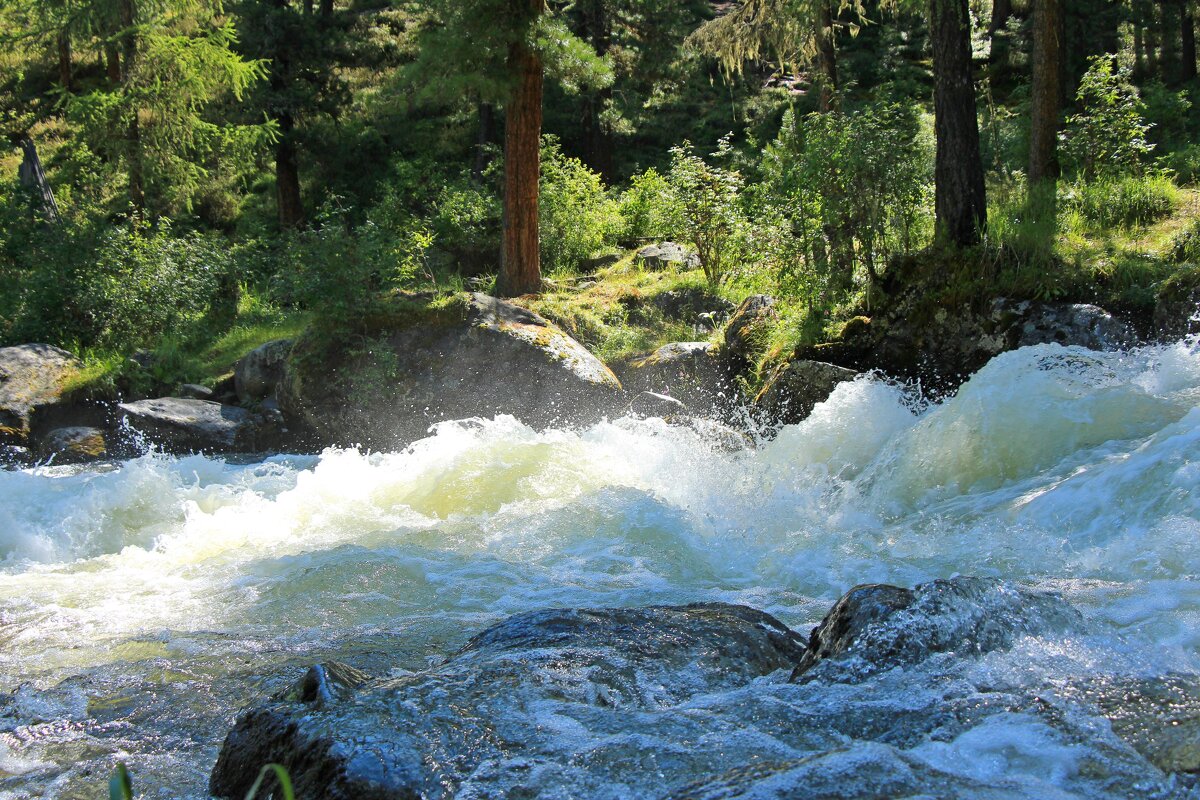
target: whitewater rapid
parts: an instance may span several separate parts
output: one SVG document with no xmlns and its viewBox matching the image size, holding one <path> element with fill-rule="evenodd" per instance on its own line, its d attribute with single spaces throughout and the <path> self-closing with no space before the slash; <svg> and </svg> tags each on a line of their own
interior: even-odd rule
<svg viewBox="0 0 1200 800">
<path fill-rule="evenodd" d="M 508 417 L 443 423 L 402 453 L 329 450 L 315 456 L 280 455 L 253 462 L 153 454 L 100 468 L 46 467 L 0 473 L 0 798 L 101 796 L 111 764 L 126 760 L 144 797 L 206 797 L 206 777 L 226 729 L 239 708 L 294 678 L 301 666 L 330 657 L 389 669 L 420 669 L 506 615 L 544 607 L 621 606 L 717 600 L 754 606 L 805 632 L 848 587 L 868 581 L 908 585 L 958 574 L 1002 577 L 1057 591 L 1083 611 L 1095 633 L 1081 641 L 1030 643 L 973 669 L 1057 680 L 1095 674 L 1200 674 L 1200 346 L 1185 341 L 1114 354 L 1043 345 L 1000 355 L 942 404 L 926 404 L 916 390 L 871 376 L 844 383 L 809 418 L 746 450 L 731 452 L 694 430 L 652 419 L 616 419 L 578 430 L 535 431 Z M 1018 716 L 986 722 L 953 742 L 925 741 L 907 749 L 934 766 L 974 776 L 999 776 L 1069 793 L 1081 756 L 1035 722 Z"/>
</svg>

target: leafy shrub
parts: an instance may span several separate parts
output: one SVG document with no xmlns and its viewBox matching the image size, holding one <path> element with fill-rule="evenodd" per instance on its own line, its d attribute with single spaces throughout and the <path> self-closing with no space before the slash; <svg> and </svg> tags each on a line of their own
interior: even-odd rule
<svg viewBox="0 0 1200 800">
<path fill-rule="evenodd" d="M 277 278 L 277 290 L 288 302 L 313 312 L 322 319 L 335 324 L 352 324 L 379 303 L 388 292 L 409 287 L 424 268 L 425 255 L 434 238 L 426 224 L 414 218 L 389 220 L 386 226 L 370 220 L 356 227 L 349 225 L 346 211 L 333 204 L 327 204 L 308 229 L 294 233 L 284 246 Z"/>
<path fill-rule="evenodd" d="M 1089 61 L 1090 66 L 1081 81 L 1077 94 L 1080 111 L 1066 119 L 1064 154 L 1068 163 L 1086 178 L 1104 174 L 1138 174 L 1142 171 L 1143 161 L 1155 147 L 1147 140 L 1151 126 L 1145 119 L 1146 107 L 1131 79 L 1131 70 L 1114 56 L 1105 54 L 1092 57 Z"/>
<path fill-rule="evenodd" d="M 539 212 L 539 226 L 542 266 L 547 271 L 574 270 L 582 262 L 614 239 L 620 220 L 617 203 L 608 196 L 600 176 L 586 167 L 580 160 L 566 156 L 552 137 L 547 137 L 542 143 Z"/>
<path fill-rule="evenodd" d="M 719 162 L 728 160 L 733 150 L 727 135 L 720 140 L 716 151 L 711 154 L 712 163 L 695 154 L 693 146 L 688 142 L 671 149 L 672 159 L 668 181 L 679 204 L 681 229 L 688 241 L 695 246 L 703 270 L 709 285 L 715 287 L 723 282 L 740 257 L 747 224 L 739 204 L 743 179 L 737 170 L 720 167 Z"/>
<path fill-rule="evenodd" d="M 666 178 L 652 167 L 633 176 L 629 188 L 620 196 L 619 207 L 622 225 L 620 237 L 623 242 L 630 245 L 640 242 L 673 238 L 680 227 L 682 214 L 679 201 Z"/>
<path fill-rule="evenodd" d="M 1200 143 L 1193 143 L 1167 154 L 1161 159 L 1161 163 L 1174 174 L 1179 182 L 1185 184 L 1194 184 L 1200 181 Z"/>
<path fill-rule="evenodd" d="M 94 224 L 67 219 L 53 226 L 37 220 L 18 204 L 6 204 L 0 211 L 4 245 L 0 258 L 9 288 L 0 313 L 4 320 L 3 338 L 9 341 L 44 341 L 61 345 L 83 347 L 98 346 L 125 351 L 143 345 L 220 305 L 233 305 L 240 270 L 234 252 L 220 236 L 176 232 L 167 219 L 153 225 L 137 219 L 120 223 L 101 221 Z"/>
<path fill-rule="evenodd" d="M 449 184 L 444 186 L 435 201 L 429 224 L 436 246 L 450 254 L 460 267 L 465 267 L 467 272 L 494 270 L 498 265 L 500 249 L 501 223 L 501 209 L 498 197 L 478 186 L 466 184 Z"/>
<path fill-rule="evenodd" d="M 1098 227 L 1107 227 L 1144 225 L 1171 214 L 1179 203 L 1179 190 L 1168 176 L 1160 172 L 1142 175 L 1121 175 L 1101 177 L 1094 180 L 1077 182 L 1067 196 L 1068 206 L 1079 212 L 1088 222 Z"/>
<path fill-rule="evenodd" d="M 813 114 L 800 118 L 788 111 L 777 139 L 764 150 L 762 169 L 764 179 L 760 218 L 776 220 L 774 238 L 780 245 L 766 248 L 782 284 L 805 287 L 802 291 L 828 291 L 834 297 L 844 296 L 852 287 L 859 267 L 870 276 L 891 255 L 910 252 L 923 243 L 929 229 L 926 208 L 931 186 L 929 151 L 920 143 L 916 113 L 912 107 L 881 103 L 856 111 Z"/>
</svg>

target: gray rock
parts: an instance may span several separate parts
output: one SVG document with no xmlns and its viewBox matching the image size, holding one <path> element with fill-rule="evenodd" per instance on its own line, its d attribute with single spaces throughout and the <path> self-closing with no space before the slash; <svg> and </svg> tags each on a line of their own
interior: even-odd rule
<svg viewBox="0 0 1200 800">
<path fill-rule="evenodd" d="M 290 423 L 308 430 L 315 442 L 394 448 L 426 436 L 429 426 L 437 421 L 510 414 L 533 426 L 594 421 L 622 406 L 621 384 L 609 368 L 552 323 L 522 307 L 474 292 L 460 297 L 458 304 L 427 311 L 416 311 L 379 323 L 375 337 L 334 343 L 326 336 L 310 335 L 298 342 L 280 387 L 280 404 Z"/>
<path fill-rule="evenodd" d="M 584 259 L 580 264 L 580 269 L 583 274 L 593 274 L 600 270 L 614 265 L 619 262 L 621 258 L 620 254 L 614 253 L 608 253 Z"/>
<path fill-rule="evenodd" d="M 569 703 L 582 710 L 633 715 L 653 711 L 696 695 L 734 688 L 794 664 L 804 650 L 801 638 L 769 615 L 741 606 L 702 604 L 689 606 L 634 609 L 554 610 L 518 615 L 479 634 L 446 663 L 415 675 L 369 682 L 338 702 L 336 689 L 321 693 L 316 677 L 308 682 L 316 688 L 299 694 L 322 702 L 271 702 L 243 714 L 227 737 L 211 777 L 210 790 L 217 797 L 243 797 L 264 762 L 281 762 L 290 772 L 298 797 L 367 800 L 387 798 L 444 798 L 454 796 L 459 781 L 490 760 L 516 752 L 541 753 L 560 745 L 556 726 L 543 724 L 547 703 Z"/>
<path fill-rule="evenodd" d="M 63 383 L 78 372 L 83 365 L 74 355 L 65 350 L 46 344 L 24 344 L 16 346 L 0 348 L 0 445 L 29 446 L 33 416 L 47 408 L 64 403 Z"/>
<path fill-rule="evenodd" d="M 660 243 L 648 245 L 638 250 L 636 254 L 636 260 L 643 267 L 654 271 L 672 269 L 695 269 L 699 267 L 700 263 L 697 255 L 688 251 L 684 246 L 673 242 L 660 242 Z"/>
<path fill-rule="evenodd" d="M 644 391 L 637 394 L 631 402 L 627 410 L 628 414 L 641 417 L 660 417 L 664 418 L 674 415 L 687 414 L 687 406 L 676 398 L 662 394 L 648 391 Z"/>
<path fill-rule="evenodd" d="M 1097 306 L 1086 304 L 1061 304 L 1026 301 L 1016 302 L 1000 299 L 993 304 L 992 319 L 1007 335 L 1009 348 L 1051 343 L 1104 351 L 1127 347 L 1137 342 L 1137 336 L 1129 326 Z"/>
<path fill-rule="evenodd" d="M 725 326 L 723 335 L 724 343 L 721 349 L 721 357 L 740 371 L 751 364 L 762 350 L 765 343 L 764 338 L 772 327 L 778 320 L 778 313 L 775 309 L 776 300 L 768 295 L 757 294 L 747 297 L 733 312 Z"/>
<path fill-rule="evenodd" d="M 196 384 L 182 384 L 179 388 L 177 395 L 182 398 L 187 399 L 210 400 L 214 400 L 214 391 L 207 387 Z"/>
<path fill-rule="evenodd" d="M 1200 333 L 1200 270 L 1181 268 L 1175 275 L 1163 282 L 1158 293 L 1153 314 L 1153 326 L 1159 336 L 1168 340 L 1175 340 L 1184 336 Z"/>
<path fill-rule="evenodd" d="M 628 392 L 651 392 L 670 396 L 680 401 L 695 413 L 719 416 L 740 397 L 713 345 L 707 342 L 674 342 L 663 346 L 650 355 L 635 359 L 619 368 L 622 383 Z"/>
<path fill-rule="evenodd" d="M 712 321 L 723 320 L 731 314 L 735 307 L 732 303 L 699 287 L 670 290 L 656 295 L 649 299 L 648 303 L 666 318 L 695 323 L 702 317 Z"/>
<path fill-rule="evenodd" d="M 274 394 L 277 386 L 282 378 L 284 369 L 284 364 L 293 347 L 294 341 L 290 339 L 282 339 L 266 343 L 251 351 L 237 363 L 234 373 L 235 389 L 240 403 L 251 403 L 260 401 Z"/>
<path fill-rule="evenodd" d="M 122 404 L 118 406 L 130 428 L 167 452 L 178 453 L 204 452 L 213 453 L 251 452 L 259 449 L 265 444 L 259 440 L 260 418 L 245 409 L 203 400 L 176 398 L 159 398 Z"/>
<path fill-rule="evenodd" d="M 806 418 L 817 404 L 825 401 L 839 383 L 852 380 L 859 374 L 855 371 L 827 363 L 802 359 L 796 359 L 778 367 L 773 371 L 754 401 L 754 410 L 770 425 L 795 424 Z"/>
<path fill-rule="evenodd" d="M 55 429 L 40 438 L 38 445 L 38 457 L 44 459 L 53 459 L 54 463 L 82 463 L 102 459 L 108 457 L 108 448 L 105 431 L 91 427 L 76 426 Z"/>
<path fill-rule="evenodd" d="M 911 590 L 879 584 L 857 586 L 845 594 L 812 632 L 805 655 L 793 671 L 792 680 L 856 681 L 884 669 L 917 663 L 937 653 L 953 652 L 964 657 L 1009 648 L 1021 636 L 1077 632 L 1085 629 L 1081 614 L 1061 598 L 991 578 L 959 577 L 922 584 Z"/>
</svg>

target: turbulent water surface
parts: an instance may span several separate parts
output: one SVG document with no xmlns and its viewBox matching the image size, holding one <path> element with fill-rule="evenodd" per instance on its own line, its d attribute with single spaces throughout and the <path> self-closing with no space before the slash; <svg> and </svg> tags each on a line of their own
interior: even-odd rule
<svg viewBox="0 0 1200 800">
<path fill-rule="evenodd" d="M 563 751 L 614 760 L 599 776 L 629 773 L 630 753 L 676 753 L 699 746 L 715 771 L 742 765 L 758 753 L 778 759 L 836 750 L 848 787 L 866 764 L 897 757 L 996 788 L 1003 796 L 1187 796 L 1175 778 L 1148 770 L 1142 786 L 1088 783 L 1094 762 L 1131 757 L 1101 719 L 1083 726 L 1092 738 L 1072 738 L 1024 709 L 993 714 L 953 732 L 781 739 L 763 726 L 765 697 L 796 713 L 849 717 L 871 708 L 920 709 L 998 682 L 1067 687 L 1104 676 L 1137 678 L 1200 672 L 1200 349 L 1186 342 L 1109 355 L 1043 345 L 999 356 L 946 402 L 923 408 L 910 391 L 870 378 L 844 384 L 809 419 L 751 450 L 727 453 L 693 431 L 654 420 L 617 419 L 585 429 L 536 432 L 508 418 L 443 424 L 402 453 L 329 450 L 318 456 L 278 456 L 252 463 L 152 455 L 99 469 L 54 467 L 0 473 L 0 798 L 102 796 L 113 763 L 128 762 L 140 797 L 203 797 L 221 739 L 240 708 L 283 685 L 312 662 L 336 657 L 373 671 L 422 669 L 506 615 L 543 607 L 639 605 L 713 600 L 749 604 L 805 632 L 843 591 L 862 582 L 916 583 L 957 574 L 999 576 L 1059 592 L 1085 613 L 1090 633 L 1068 638 L 1023 640 L 1014 650 L 946 666 L 894 671 L 859 687 L 794 687 L 781 673 L 728 696 L 705 697 L 603 733 L 562 722 Z M 687 772 L 640 763 L 637 781 L 545 784 L 547 796 L 651 797 L 678 789 Z M 703 716 L 729 749 L 674 734 Z M 483 770 L 465 783 L 467 796 L 489 796 Z"/>
</svg>

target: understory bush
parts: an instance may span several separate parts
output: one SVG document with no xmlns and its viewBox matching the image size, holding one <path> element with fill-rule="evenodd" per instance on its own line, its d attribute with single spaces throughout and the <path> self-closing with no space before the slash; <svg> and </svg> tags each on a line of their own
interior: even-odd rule
<svg viewBox="0 0 1200 800">
<path fill-rule="evenodd" d="M 644 242 L 674 238 L 681 227 L 682 214 L 679 202 L 667 178 L 652 167 L 631 177 L 630 186 L 620 197 L 619 208 L 622 226 L 619 238 L 622 244 L 633 245 Z"/>
<path fill-rule="evenodd" d="M 1131 68 L 1109 53 L 1092 57 L 1077 93 L 1078 112 L 1067 118 L 1064 134 L 1064 159 L 1067 165 L 1087 179 L 1106 174 L 1139 174 L 1154 146 L 1147 138 L 1152 125 L 1145 119 L 1146 107 L 1133 83 Z"/>
<path fill-rule="evenodd" d="M 740 205 L 740 192 L 744 181 L 737 170 L 722 166 L 722 162 L 729 162 L 732 152 L 729 136 L 720 139 L 717 149 L 706 159 L 697 154 L 689 141 L 671 149 L 672 158 L 668 181 L 678 204 L 680 219 L 680 231 L 688 242 L 694 246 L 707 281 L 711 287 L 716 287 L 725 281 L 742 256 L 748 224 Z"/>
<path fill-rule="evenodd" d="M 614 240 L 620 228 L 619 205 L 608 194 L 600 176 L 584 165 L 580 160 L 563 154 L 556 140 L 547 136 L 542 145 L 539 208 L 540 249 L 543 269 L 551 272 L 577 269 L 580 263 Z"/>
<path fill-rule="evenodd" d="M 834 300 L 847 296 L 860 271 L 871 277 L 892 255 L 911 252 L 924 244 L 929 234 L 928 206 L 932 182 L 930 154 L 919 138 L 916 112 L 909 106 L 879 103 L 854 112 L 836 111 L 799 117 L 788 111 L 777 139 L 764 150 L 762 168 L 764 179 L 758 199 L 759 240 L 782 285 L 794 287 L 802 294 Z"/>
</svg>

